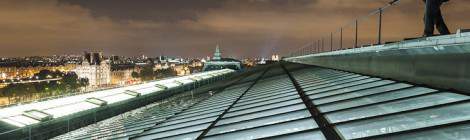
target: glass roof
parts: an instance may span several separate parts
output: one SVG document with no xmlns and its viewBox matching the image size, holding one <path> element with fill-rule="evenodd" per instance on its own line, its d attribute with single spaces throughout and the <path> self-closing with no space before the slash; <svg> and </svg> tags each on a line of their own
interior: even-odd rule
<svg viewBox="0 0 470 140">
<path fill-rule="evenodd" d="M 71 96 L 55 99 L 20 105 L 3 108 L 0 109 L 0 120 L 8 124 L 18 127 L 22 127 L 24 126 L 38 123 L 40 121 L 32 121 L 35 119 L 22 115 L 25 111 L 34 110 L 38 110 L 50 114 L 53 118 L 57 118 L 87 110 L 100 107 L 98 105 L 88 102 L 87 99 L 95 99 L 106 102 L 104 104 L 112 104 L 114 103 L 128 100 L 132 98 L 140 98 L 126 93 L 126 92 L 130 91 L 144 95 L 152 94 L 156 94 L 161 91 L 168 90 L 166 89 L 159 88 L 155 85 L 162 85 L 170 89 L 173 88 L 178 88 L 185 85 L 197 82 L 189 78 L 193 77 L 202 77 L 206 79 L 218 76 L 222 76 L 229 73 L 233 73 L 234 70 L 224 69 L 222 70 L 212 71 L 199 73 L 191 75 L 172 78 L 157 81 L 153 81 L 142 84 L 125 87 L 102 90 L 79 95 Z"/>
<path fill-rule="evenodd" d="M 317 139 L 321 140 L 336 136 L 343 139 L 409 139 L 413 138 L 428 139 L 467 139 L 470 134 L 470 97 L 463 94 L 439 90 L 396 81 L 323 68 L 305 66 L 300 69 L 291 69 L 287 66 L 283 68 L 278 64 L 273 66 L 243 77 L 237 82 L 206 96 L 180 109 L 167 108 L 171 112 L 167 117 L 154 122 L 152 118 L 158 116 L 154 114 L 149 115 L 138 121 L 130 119 L 124 119 L 126 126 L 122 131 L 111 131 L 114 133 L 87 132 L 105 139 L 114 138 L 110 134 L 120 134 L 125 131 L 127 135 L 119 135 L 119 138 L 130 139 L 186 139 L 190 140 L 199 138 L 206 139 L 237 139 L 241 140 L 254 139 L 294 139 L 298 140 Z M 57 138 L 67 136 L 73 136 L 70 132 Z M 288 63 L 283 65 L 293 65 Z"/>
</svg>

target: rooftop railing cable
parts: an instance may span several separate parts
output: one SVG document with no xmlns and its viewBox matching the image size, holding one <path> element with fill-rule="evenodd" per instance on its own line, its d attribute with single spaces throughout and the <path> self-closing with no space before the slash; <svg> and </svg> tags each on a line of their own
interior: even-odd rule
<svg viewBox="0 0 470 140">
<path fill-rule="evenodd" d="M 347 49 L 353 49 L 361 47 L 377 45 L 378 44 L 383 44 L 384 39 L 383 38 L 383 24 L 384 12 L 390 8 L 396 6 L 401 0 L 396 0 L 388 3 L 388 4 L 373 11 L 364 16 L 357 18 L 350 22 L 342 26 L 336 30 L 331 32 L 326 35 L 322 36 L 317 40 L 313 40 L 310 42 L 300 47 L 294 51 L 289 53 L 287 56 L 290 57 L 300 56 L 304 55 L 320 53 L 333 51 Z M 376 22 L 377 27 L 376 40 L 369 44 L 359 45 L 359 40 L 361 33 L 359 26 L 362 22 L 370 19 L 377 16 L 377 24 Z M 346 44 L 344 39 L 345 35 L 345 29 L 352 27 L 354 31 L 353 43 L 352 47 L 343 46 Z M 338 39 L 335 38 L 337 35 Z"/>
</svg>

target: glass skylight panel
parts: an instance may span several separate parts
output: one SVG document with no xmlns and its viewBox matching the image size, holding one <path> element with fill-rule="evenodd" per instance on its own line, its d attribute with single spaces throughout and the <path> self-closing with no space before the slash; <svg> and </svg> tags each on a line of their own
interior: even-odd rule
<svg viewBox="0 0 470 140">
<path fill-rule="evenodd" d="M 186 111 L 179 114 L 178 115 L 177 117 L 192 116 L 194 116 L 204 114 L 211 113 L 219 111 L 222 111 L 226 109 L 229 105 L 224 105 L 222 106 L 223 105 L 219 106 L 203 107 L 195 109 L 191 108 L 191 110 Z"/>
<path fill-rule="evenodd" d="M 250 92 L 246 95 L 242 97 L 242 100 L 250 100 L 255 99 L 259 97 L 263 97 L 273 95 L 286 94 L 290 94 L 287 92 L 297 92 L 295 88 L 291 87 L 286 87 L 282 89 L 273 90 L 258 92 Z"/>
<path fill-rule="evenodd" d="M 197 138 L 202 132 L 203 131 L 199 131 L 195 132 L 183 134 L 167 137 L 166 137 L 162 140 L 192 140 Z M 149 138 L 145 137 L 138 137 L 134 139 L 138 140 L 147 140 L 152 137 L 150 135 Z"/>
<path fill-rule="evenodd" d="M 207 135 L 211 135 L 224 133 L 242 130 L 266 125 L 270 125 L 289 121 L 301 119 L 310 117 L 310 113 L 306 110 L 298 110 L 300 111 L 288 112 L 290 113 L 276 115 L 260 118 L 258 118 L 242 122 L 239 122 L 231 124 L 219 126 L 213 128 L 209 131 Z"/>
<path fill-rule="evenodd" d="M 39 122 L 40 121 L 35 119 L 22 115 L 19 115 L 15 116 L 9 117 L 9 119 L 14 121 L 17 122 L 18 122 L 25 125 L 29 125 L 34 124 Z"/>
<path fill-rule="evenodd" d="M 45 121 L 49 120 L 53 118 L 52 115 L 46 113 L 38 110 L 28 110 L 30 111 L 26 111 L 22 114 L 24 115 L 37 120 L 40 121 Z"/>
<path fill-rule="evenodd" d="M 373 116 L 397 112 L 414 109 L 437 105 L 442 104 L 450 103 L 463 100 L 470 99 L 470 97 L 458 94 L 452 93 L 438 93 L 436 94 L 424 96 L 403 100 L 387 103 L 376 105 L 352 109 L 326 114 L 326 117 L 333 123 L 363 118 Z"/>
<path fill-rule="evenodd" d="M 311 94 L 315 94 L 320 93 L 331 90 L 340 89 L 349 86 L 361 84 L 374 81 L 381 80 L 377 78 L 370 78 L 366 76 L 362 76 L 358 77 L 344 80 L 334 81 L 328 81 L 322 84 L 317 85 L 310 88 L 304 88 L 304 91 L 306 91 L 306 94 L 310 95 Z"/>
<path fill-rule="evenodd" d="M 290 100 L 295 99 L 299 99 L 301 98 L 297 95 L 291 95 L 293 96 L 281 97 L 283 98 L 278 98 L 271 100 L 269 100 L 261 102 L 257 102 L 255 103 L 242 106 L 238 106 L 234 107 L 229 110 L 230 112 L 233 111 L 241 110 L 249 108 L 254 107 L 270 104 L 277 103 Z"/>
<path fill-rule="evenodd" d="M 177 81 L 184 84 L 190 84 L 194 83 L 194 81 L 189 79 L 178 79 L 180 80 L 175 80 Z"/>
<path fill-rule="evenodd" d="M 0 119 L 2 121 L 14 126 L 21 127 L 23 127 L 27 125 L 25 124 L 11 120 L 8 118 L 2 118 L 4 119 Z"/>
<path fill-rule="evenodd" d="M 178 85 L 178 86 L 182 86 L 186 84 L 184 83 L 176 80 L 171 83 L 174 83 Z"/>
<path fill-rule="evenodd" d="M 469 138 L 470 138 L 470 124 L 466 123 L 467 124 L 460 124 L 449 126 L 442 128 L 438 128 L 429 130 L 425 130 L 420 132 L 415 132 L 403 134 L 393 135 L 395 136 L 389 136 L 381 138 L 376 138 L 374 139 L 381 140 L 389 140 L 393 139 L 400 140 L 409 140 L 413 139 L 424 140 L 465 140 Z"/>
<path fill-rule="evenodd" d="M 200 76 L 192 76 L 189 78 L 197 81 L 203 80 L 204 79 Z"/>
<path fill-rule="evenodd" d="M 169 88 L 170 87 L 165 86 L 167 85 L 159 84 L 155 84 L 155 87 L 159 88 L 163 90 L 165 90 Z"/>
<path fill-rule="evenodd" d="M 310 130 L 312 131 L 307 131 L 298 133 L 288 134 L 276 137 L 271 137 L 267 139 L 271 140 L 326 140 L 326 139 L 323 134 L 320 130 Z"/>
<path fill-rule="evenodd" d="M 264 99 L 269 97 L 276 96 L 280 95 L 282 96 L 280 97 L 285 97 L 281 95 L 284 95 L 284 94 L 288 95 L 290 93 L 284 92 L 279 92 L 273 91 L 270 93 L 261 93 L 257 94 L 259 93 L 251 94 L 250 96 L 246 95 L 244 96 L 240 99 L 240 103 L 242 102 L 246 102 L 248 101 Z M 272 98 L 275 99 L 277 98 Z"/>
<path fill-rule="evenodd" d="M 156 85 L 162 85 L 168 88 L 172 88 L 176 87 L 181 86 L 180 84 L 173 82 L 169 82 L 165 83 L 161 83 Z"/>
<path fill-rule="evenodd" d="M 123 88 L 116 88 L 114 89 L 104 90 L 95 92 L 95 96 L 92 97 L 102 97 L 116 94 L 121 93 L 125 91 Z"/>
<path fill-rule="evenodd" d="M 227 99 L 222 99 L 206 101 L 207 102 L 200 103 L 190 108 L 191 109 L 187 111 L 190 112 L 191 112 L 199 110 L 213 109 L 218 108 L 229 106 L 234 100 L 233 98 L 227 97 Z"/>
<path fill-rule="evenodd" d="M 42 110 L 46 113 L 53 115 L 54 118 L 62 117 L 63 116 L 78 112 L 85 110 L 86 110 L 90 109 L 95 108 L 100 106 L 87 102 L 81 102 L 77 103 L 64 106 L 53 108 L 45 110 Z"/>
<path fill-rule="evenodd" d="M 315 99 L 333 95 L 336 95 L 348 92 L 356 91 L 374 87 L 394 83 L 393 81 L 385 80 L 369 83 L 365 82 L 369 80 L 365 80 L 363 81 L 362 81 L 344 85 L 344 86 L 349 85 L 353 85 L 350 87 L 343 87 L 343 88 L 325 92 L 311 95 L 308 97 L 311 99 Z M 361 83 L 361 85 L 357 85 L 360 83 Z M 363 83 L 367 83 L 367 84 L 363 84 Z"/>
<path fill-rule="evenodd" d="M 84 101 L 100 106 L 104 106 L 108 104 L 109 103 L 101 99 L 95 98 L 88 98 Z"/>
<path fill-rule="evenodd" d="M 154 93 L 156 92 L 163 91 L 163 89 L 156 87 L 151 87 L 142 89 L 133 90 L 140 93 L 143 95 Z"/>
<path fill-rule="evenodd" d="M 396 90 L 404 88 L 411 87 L 412 85 L 400 83 L 395 84 L 389 85 L 375 87 L 373 88 L 357 91 L 343 94 L 336 96 L 329 97 L 316 100 L 312 101 L 317 105 L 319 105 L 332 102 L 338 101 L 351 98 L 365 96 L 379 93 L 383 93 L 389 91 Z"/>
<path fill-rule="evenodd" d="M 111 95 L 113 96 L 101 97 L 100 99 L 105 101 L 109 104 L 117 102 L 122 101 L 136 97 L 128 94 L 122 93 L 121 94 Z"/>
<path fill-rule="evenodd" d="M 304 87 L 305 85 L 305 88 L 310 88 L 310 87 L 319 85 L 331 83 L 343 81 L 347 82 L 348 79 L 355 80 L 352 78 L 355 78 L 362 77 L 358 79 L 362 79 L 367 78 L 367 77 L 354 74 L 333 74 L 335 75 L 330 75 L 319 77 L 313 77 L 307 76 L 310 78 L 308 79 L 303 80 L 299 79 L 295 79 Z M 295 78 L 300 78 L 300 76 L 295 76 Z"/>
<path fill-rule="evenodd" d="M 314 122 L 314 120 L 310 118 L 305 118 L 307 119 L 302 119 L 289 122 L 282 123 L 273 125 L 269 125 L 257 128 L 252 128 L 254 129 L 236 131 L 220 135 L 208 136 L 203 139 L 207 140 L 212 140 L 229 139 L 246 140 L 257 139 L 274 136 L 280 135 L 297 132 L 305 130 L 313 129 L 318 127 Z"/>
<path fill-rule="evenodd" d="M 211 75 L 205 74 L 207 75 L 201 75 L 200 77 L 203 79 L 208 79 L 214 77 Z"/>
<path fill-rule="evenodd" d="M 360 98 L 354 99 L 353 100 L 341 101 L 329 104 L 321 105 L 318 106 L 319 110 L 323 112 L 327 112 L 337 110 L 364 105 L 391 100 L 409 97 L 411 96 L 415 96 L 430 93 L 435 91 L 437 90 L 427 88 L 419 87 L 414 87 L 412 88 L 404 89 L 400 90 L 377 95 Z M 350 95 L 354 97 L 356 96 L 354 95 Z M 327 99 L 329 98 L 324 98 Z"/>
<path fill-rule="evenodd" d="M 263 97 L 255 97 L 250 99 L 246 98 L 248 99 L 241 101 L 243 100 L 241 100 L 234 105 L 234 107 L 243 106 L 249 104 L 251 104 L 261 102 L 273 100 L 280 98 L 283 98 L 289 96 L 294 96 L 299 94 L 295 91 L 292 92 L 288 92 L 281 94 Z"/>
<path fill-rule="evenodd" d="M 350 82 L 367 79 L 370 77 L 366 76 L 352 75 L 353 76 L 342 78 L 335 78 L 334 80 L 328 79 L 322 79 L 318 80 L 318 82 L 310 84 L 304 85 L 302 87 L 304 91 L 315 92 L 319 92 L 314 90 L 333 86 Z"/>
<path fill-rule="evenodd" d="M 253 94 L 249 96 L 251 96 L 255 95 L 255 96 L 259 94 L 263 94 L 275 92 L 282 92 L 287 90 L 291 90 L 295 88 L 294 87 L 293 85 L 281 85 L 273 84 L 272 87 L 268 87 L 264 88 L 254 89 L 249 91 L 249 94 Z"/>
<path fill-rule="evenodd" d="M 87 98 L 95 96 L 95 94 L 82 94 L 84 95 L 80 95 L 67 97 L 56 99 L 27 104 L 14 106 L 0 109 L 0 117 L 12 116 L 21 114 L 25 111 L 34 109 L 41 110 L 49 108 L 51 108 L 77 102 L 85 100 Z"/>
<path fill-rule="evenodd" d="M 127 90 L 123 93 L 136 97 L 142 96 L 141 95 L 141 93 L 129 90 Z"/>
<path fill-rule="evenodd" d="M 215 73 L 212 74 L 216 77 L 219 77 L 225 75 L 225 73 L 221 72 L 217 72 Z"/>
<path fill-rule="evenodd" d="M 228 117 L 240 115 L 250 113 L 256 112 L 269 109 L 277 108 L 286 106 L 295 104 L 302 103 L 302 100 L 300 99 L 293 99 L 295 100 L 291 100 L 278 103 L 274 104 L 267 105 L 253 108 L 247 109 L 231 112 L 228 113 L 224 115 L 224 117 Z"/>
<path fill-rule="evenodd" d="M 365 137 L 378 135 L 420 128 L 451 123 L 470 120 L 470 103 L 466 102 L 468 103 L 463 103 L 441 107 L 428 109 L 419 111 L 395 115 L 372 119 L 338 125 L 336 126 L 340 133 L 347 139 L 361 138 Z"/>
<path fill-rule="evenodd" d="M 235 117 L 227 118 L 223 117 L 225 118 L 221 120 L 216 124 L 219 125 L 220 125 L 232 123 L 241 121 L 253 119 L 261 117 L 276 115 L 284 113 L 299 110 L 304 109 L 307 107 L 303 104 L 297 104 L 295 105 L 287 106 L 285 107 L 268 110 L 258 112 Z"/>
<path fill-rule="evenodd" d="M 203 102 L 198 104 L 195 106 L 191 108 L 191 110 L 196 109 L 201 107 L 204 108 L 208 108 L 212 107 L 221 106 L 230 105 L 239 95 L 238 96 L 236 95 L 224 96 L 222 97 L 217 94 L 214 98 L 214 96 Z M 219 94 L 221 94 L 220 92 Z"/>
<path fill-rule="evenodd" d="M 160 139 L 166 137 L 173 136 L 181 134 L 185 134 L 186 133 L 198 131 L 206 129 L 211 124 L 209 123 L 205 123 L 207 124 L 202 124 L 194 126 L 192 126 L 184 128 L 172 130 L 161 132 L 154 132 L 151 130 L 143 132 L 142 135 L 148 135 L 146 136 L 140 137 L 139 140 L 140 138 L 147 139 Z"/>
<path fill-rule="evenodd" d="M 197 82 L 201 80 L 202 79 L 199 79 L 192 77 L 187 78 L 192 81 Z"/>
<path fill-rule="evenodd" d="M 221 111 L 217 112 L 215 112 L 206 114 L 202 114 L 197 116 L 181 118 L 182 119 L 178 118 L 178 120 L 174 120 L 173 118 L 169 120 L 164 123 L 161 124 L 161 126 L 171 125 L 184 122 L 193 121 L 206 118 L 220 115 L 223 112 Z"/>
<path fill-rule="evenodd" d="M 162 127 L 158 127 L 158 126 L 150 130 L 149 129 L 149 133 L 158 132 L 162 132 L 170 130 L 180 129 L 185 127 L 197 125 L 201 124 L 210 123 L 216 120 L 217 116 L 213 116 L 215 117 L 211 117 L 195 121 L 190 121 L 183 123 L 171 125 L 164 126 Z"/>
</svg>

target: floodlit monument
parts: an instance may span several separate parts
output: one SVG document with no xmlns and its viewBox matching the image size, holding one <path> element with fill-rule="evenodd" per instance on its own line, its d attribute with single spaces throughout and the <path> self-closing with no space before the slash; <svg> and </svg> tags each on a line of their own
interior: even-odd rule
<svg viewBox="0 0 470 140">
<path fill-rule="evenodd" d="M 219 47 L 219 44 L 217 44 L 216 49 L 214 53 L 213 57 L 211 60 L 204 63 L 203 71 L 207 71 L 224 69 L 228 68 L 229 69 L 237 70 L 241 70 L 241 62 L 235 59 L 229 58 L 222 58 L 222 54 Z"/>
</svg>

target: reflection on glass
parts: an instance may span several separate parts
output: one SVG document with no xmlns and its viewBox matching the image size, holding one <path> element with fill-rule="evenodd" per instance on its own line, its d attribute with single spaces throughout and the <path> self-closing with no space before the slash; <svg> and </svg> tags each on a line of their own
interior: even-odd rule
<svg viewBox="0 0 470 140">
<path fill-rule="evenodd" d="M 414 109 L 443 104 L 464 100 L 469 99 L 469 97 L 463 95 L 452 93 L 435 93 L 437 94 L 428 95 L 409 99 L 396 101 L 377 105 L 369 106 L 341 111 L 327 114 L 326 116 L 330 121 L 334 123 L 352 120 L 373 116 L 386 114 L 403 111 Z"/>
<path fill-rule="evenodd" d="M 420 95 L 425 94 L 436 91 L 432 89 L 419 87 L 414 87 L 412 88 L 406 89 L 390 92 L 383 94 L 376 95 L 363 98 L 359 98 L 351 100 L 344 101 L 340 101 L 335 103 L 322 105 L 318 106 L 321 111 L 323 112 L 327 112 L 337 110 L 364 105 L 376 103 L 391 100 L 409 97 L 412 96 Z M 347 96 L 352 96 L 356 97 L 363 93 L 356 93 L 353 95 L 344 95 Z M 328 98 L 323 98 L 326 99 L 330 99 Z"/>
<path fill-rule="evenodd" d="M 395 115 L 373 119 L 343 124 L 336 126 L 339 131 L 343 137 L 347 139 L 360 138 L 377 135 L 397 132 L 401 131 L 414 129 L 431 126 L 457 122 L 470 120 L 470 103 L 463 103 L 459 104 L 453 105 L 443 107 L 435 108 L 425 110 L 402 114 Z"/>
</svg>

